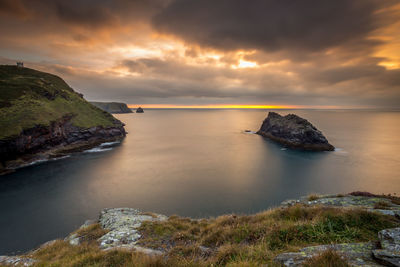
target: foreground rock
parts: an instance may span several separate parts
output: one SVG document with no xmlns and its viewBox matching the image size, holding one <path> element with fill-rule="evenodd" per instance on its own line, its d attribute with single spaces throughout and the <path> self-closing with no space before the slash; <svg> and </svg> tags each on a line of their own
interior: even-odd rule
<svg viewBox="0 0 400 267">
<path fill-rule="evenodd" d="M 0 256 L 0 266 L 31 266 L 36 263 L 36 260 L 27 257 L 11 256 Z"/>
<path fill-rule="evenodd" d="M 374 257 L 383 263 L 389 266 L 400 266 L 400 228 L 389 229 L 383 230 L 378 233 L 379 238 L 382 249 L 377 249 L 373 250 Z"/>
<path fill-rule="evenodd" d="M 355 195 L 350 194 L 344 195 L 315 195 L 306 197 L 302 197 L 299 199 L 286 200 L 281 203 L 281 206 L 291 206 L 297 204 L 310 205 L 308 206 L 319 205 L 323 205 L 336 207 L 353 208 L 363 208 L 369 211 L 373 212 L 377 212 L 385 215 L 398 216 L 400 219 L 400 205 L 394 203 L 388 198 L 384 196 L 374 195 L 367 196 L 359 195 L 355 191 Z"/>
<path fill-rule="evenodd" d="M 376 262 L 375 262 L 372 256 L 372 251 L 376 246 L 372 243 L 347 243 L 343 244 L 326 245 L 306 247 L 300 250 L 299 252 L 283 253 L 279 255 L 274 260 L 284 266 L 289 266 L 293 267 L 300 266 L 304 263 L 304 261 L 317 255 L 327 250 L 333 250 L 337 252 L 344 257 L 351 266 L 384 266 Z"/>
<path fill-rule="evenodd" d="M 306 247 L 297 252 L 285 253 L 278 255 L 275 259 L 275 261 L 285 266 L 301 266 L 307 259 L 315 256 L 327 250 L 333 250 L 337 252 L 345 258 L 351 266 L 400 266 L 400 228 L 381 230 L 378 234 L 379 241 L 378 245 L 371 242 L 365 243 L 337 244 Z"/>
<path fill-rule="evenodd" d="M 100 225 L 105 229 L 110 230 L 110 231 L 99 239 L 100 243 L 100 248 L 104 249 L 121 248 L 132 248 L 137 249 L 136 244 L 140 237 L 140 234 L 137 230 L 144 221 L 162 221 L 167 220 L 166 216 L 158 214 L 149 214 L 151 215 L 144 214 L 135 209 L 129 208 L 114 208 L 112 209 L 104 209 L 101 213 L 99 220 Z M 148 251 L 146 252 L 153 253 Z"/>
<path fill-rule="evenodd" d="M 323 135 L 320 131 L 315 128 L 310 122 L 296 115 L 292 114 L 282 116 L 274 112 L 269 112 L 268 116 L 264 121 L 260 129 L 257 133 L 272 140 L 292 148 L 316 151 L 333 151 L 334 148 Z"/>
<path fill-rule="evenodd" d="M 12 66 L 0 66 L 0 165 L 0 175 L 37 161 L 42 161 L 57 157 L 64 156 L 68 153 L 93 147 L 101 143 L 119 140 L 125 136 L 124 124 L 109 114 L 92 105 L 84 99 L 59 77 L 54 75 L 27 68 L 19 68 Z"/>
<path fill-rule="evenodd" d="M 89 102 L 104 111 L 115 114 L 132 113 L 134 112 L 126 105 L 128 104 L 117 102 Z"/>
</svg>

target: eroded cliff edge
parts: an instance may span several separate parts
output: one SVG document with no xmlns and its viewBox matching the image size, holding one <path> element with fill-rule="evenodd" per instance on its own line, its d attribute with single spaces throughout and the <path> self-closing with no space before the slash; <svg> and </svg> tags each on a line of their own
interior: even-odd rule
<svg viewBox="0 0 400 267">
<path fill-rule="evenodd" d="M 260 129 L 257 133 L 274 141 L 292 148 L 315 151 L 333 151 L 335 148 L 328 141 L 321 131 L 320 131 L 308 121 L 294 114 L 290 114 L 285 116 L 282 116 L 274 112 L 269 112 L 268 117 L 264 120 Z"/>
<path fill-rule="evenodd" d="M 124 124 L 107 112 L 101 110 L 83 99 L 82 95 L 76 92 L 58 76 L 27 68 L 20 68 L 13 66 L 0 66 L 0 175 L 9 172 L 37 160 L 44 160 L 62 156 L 68 153 L 78 151 L 92 147 L 104 142 L 120 140 L 125 136 Z"/>
</svg>

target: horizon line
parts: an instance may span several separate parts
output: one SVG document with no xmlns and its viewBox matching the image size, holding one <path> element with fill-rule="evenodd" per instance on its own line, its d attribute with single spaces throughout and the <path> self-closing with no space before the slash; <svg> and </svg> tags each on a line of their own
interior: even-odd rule
<svg viewBox="0 0 400 267">
<path fill-rule="evenodd" d="M 235 105 L 227 104 L 205 105 L 184 105 L 162 104 L 141 104 L 143 105 L 135 104 L 127 104 L 129 108 L 134 109 L 138 107 L 153 109 L 347 109 L 368 108 L 366 107 L 354 107 L 332 106 L 313 106 L 291 105 Z"/>
</svg>

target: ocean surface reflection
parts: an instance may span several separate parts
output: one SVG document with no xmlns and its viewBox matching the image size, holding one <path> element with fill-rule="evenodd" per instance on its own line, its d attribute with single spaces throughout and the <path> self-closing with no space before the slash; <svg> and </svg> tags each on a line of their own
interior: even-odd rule
<svg viewBox="0 0 400 267">
<path fill-rule="evenodd" d="M 65 236 L 89 218 L 95 218 L 100 210 L 106 207 L 119 207 L 126 206 L 148 211 L 194 217 L 215 216 L 226 213 L 250 213 L 269 208 L 288 198 L 294 198 L 314 192 L 325 193 L 344 193 L 356 190 L 369 191 L 377 193 L 400 193 L 399 175 L 400 171 L 400 144 L 397 139 L 400 128 L 400 112 L 298 110 L 293 112 L 308 119 L 321 130 L 338 150 L 334 152 L 314 153 L 288 150 L 257 135 L 245 133 L 246 129 L 257 130 L 267 114 L 266 110 L 146 110 L 144 114 L 121 114 L 116 116 L 124 122 L 129 133 L 123 142 L 109 151 L 77 154 L 69 158 L 28 167 L 9 175 L 0 177 L 0 237 L 0 255 L 31 249 L 45 241 Z"/>
</svg>

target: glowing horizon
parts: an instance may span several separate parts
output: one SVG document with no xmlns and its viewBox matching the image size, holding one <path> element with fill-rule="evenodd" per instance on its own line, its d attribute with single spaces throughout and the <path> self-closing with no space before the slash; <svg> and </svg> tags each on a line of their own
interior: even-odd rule
<svg viewBox="0 0 400 267">
<path fill-rule="evenodd" d="M 162 104 L 144 104 L 140 105 L 136 104 L 128 104 L 128 108 L 136 108 L 138 107 L 154 109 L 308 109 L 333 109 L 344 108 L 337 106 L 312 106 L 290 105 L 256 105 L 234 104 L 226 104 L 204 105 L 184 105 Z"/>
</svg>

